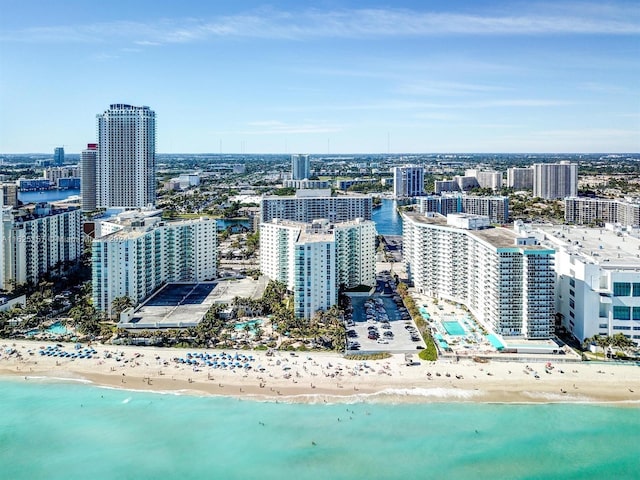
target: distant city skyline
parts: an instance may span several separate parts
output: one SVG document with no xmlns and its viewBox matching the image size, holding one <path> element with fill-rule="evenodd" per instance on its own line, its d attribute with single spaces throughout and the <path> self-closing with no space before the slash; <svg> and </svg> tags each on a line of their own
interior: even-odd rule
<svg viewBox="0 0 640 480">
<path fill-rule="evenodd" d="M 292 1 L 258 2 L 163 2 L 115 0 L 107 3 L 21 1 L 0 0 L 0 153 L 48 153 L 63 145 L 66 153 L 77 154 L 96 141 L 95 113 L 114 103 L 151 106 L 157 115 L 157 153 L 305 153 L 316 154 L 457 152 L 640 153 L 640 6 L 634 1 L 582 2 L 441 1 L 425 2 L 401 0 L 394 3 L 320 0 L 311 8 Z"/>
</svg>

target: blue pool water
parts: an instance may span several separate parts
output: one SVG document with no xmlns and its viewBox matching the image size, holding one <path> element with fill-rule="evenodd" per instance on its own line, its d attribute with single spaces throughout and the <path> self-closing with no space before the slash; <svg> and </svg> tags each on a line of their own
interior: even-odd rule
<svg viewBox="0 0 640 480">
<path fill-rule="evenodd" d="M 46 333 L 56 335 L 65 335 L 71 332 L 63 325 L 59 322 L 56 322 L 44 330 L 35 329 L 28 332 L 27 335 L 31 336 L 35 335 L 39 333 Z"/>
<path fill-rule="evenodd" d="M 445 329 L 449 335 L 456 336 L 461 336 L 466 334 L 466 332 L 462 326 L 458 321 L 443 321 L 442 324 Z"/>
<path fill-rule="evenodd" d="M 492 346 L 498 350 L 502 350 L 504 348 L 504 344 L 493 334 L 486 335 L 487 340 L 488 339 Z"/>
<path fill-rule="evenodd" d="M 637 403 L 620 407 L 582 404 L 407 403 L 399 397 L 397 403 L 382 403 L 366 397 L 353 397 L 350 403 L 331 403 L 299 404 L 251 401 L 219 397 L 185 396 L 101 388 L 80 383 L 57 383 L 17 377 L 0 379 L 0 411 L 12 413 L 0 416 L 0 478 L 13 479 L 137 479 L 274 479 L 293 478 L 300 480 L 443 478 L 449 480 L 472 479 L 637 479 L 640 450 L 640 417 Z M 433 394 L 447 396 L 436 388 Z"/>
<path fill-rule="evenodd" d="M 239 322 L 234 325 L 235 330 L 244 330 L 245 325 L 249 325 L 249 328 L 250 326 L 252 332 L 256 330 L 255 329 L 257 325 L 261 325 L 263 321 L 260 319 L 255 319 L 257 320 L 253 320 L 244 322 Z"/>
</svg>

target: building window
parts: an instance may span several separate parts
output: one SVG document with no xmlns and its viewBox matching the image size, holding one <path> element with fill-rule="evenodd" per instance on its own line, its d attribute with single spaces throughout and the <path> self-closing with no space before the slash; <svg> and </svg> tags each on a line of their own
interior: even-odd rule
<svg viewBox="0 0 640 480">
<path fill-rule="evenodd" d="M 575 280 L 574 278 L 570 278 L 569 281 L 569 283 L 571 287 L 575 287 Z"/>
<path fill-rule="evenodd" d="M 640 283 L 633 283 L 633 296 L 636 297 L 640 297 Z"/>
<path fill-rule="evenodd" d="M 630 307 L 620 306 L 614 306 L 613 309 L 613 318 L 616 320 L 630 320 L 631 318 L 631 309 Z"/>
<path fill-rule="evenodd" d="M 633 307 L 632 312 L 632 319 L 635 320 L 640 320 L 640 307 Z"/>
<path fill-rule="evenodd" d="M 622 283 L 620 282 L 614 282 L 613 287 L 613 292 L 614 296 L 630 296 L 631 294 L 631 284 L 627 282 Z"/>
</svg>

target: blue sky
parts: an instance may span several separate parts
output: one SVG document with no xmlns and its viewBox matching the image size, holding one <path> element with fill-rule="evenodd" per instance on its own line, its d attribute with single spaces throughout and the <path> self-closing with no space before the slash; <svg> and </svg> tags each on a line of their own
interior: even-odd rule
<svg viewBox="0 0 640 480">
<path fill-rule="evenodd" d="M 640 152 L 640 4 L 630 1 L 568 2 L 398 1 L 390 2 L 320 1 L 309 7 L 302 2 L 232 2 L 111 0 L 107 2 L 28 0 L 0 0 L 0 153 L 49 152 L 63 144 L 67 152 L 78 152 L 95 139 L 95 116 L 114 102 L 149 106 L 157 112 L 158 153 L 241 153 L 584 152 Z"/>
</svg>

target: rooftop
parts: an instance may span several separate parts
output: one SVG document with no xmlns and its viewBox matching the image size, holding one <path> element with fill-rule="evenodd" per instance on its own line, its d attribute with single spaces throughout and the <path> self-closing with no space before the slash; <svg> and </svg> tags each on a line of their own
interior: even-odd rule
<svg viewBox="0 0 640 480">
<path fill-rule="evenodd" d="M 640 268 L 640 237 L 623 231 L 604 228 L 589 228 L 582 226 L 550 225 L 538 225 L 534 227 L 545 233 L 545 239 L 556 246 L 580 256 L 590 263 L 597 263 L 604 267 L 619 268 Z"/>
<path fill-rule="evenodd" d="M 464 230 L 447 224 L 447 217 L 437 214 L 428 217 L 416 212 L 404 212 L 403 214 L 408 219 L 418 224 L 423 224 L 436 226 L 446 228 L 453 230 L 460 230 L 467 231 L 472 235 L 488 243 L 496 248 L 512 248 L 516 247 L 515 241 L 518 236 L 515 232 L 509 229 L 501 227 L 492 227 L 476 230 Z M 538 245 L 519 246 L 527 250 L 546 249 L 545 247 Z"/>
</svg>

